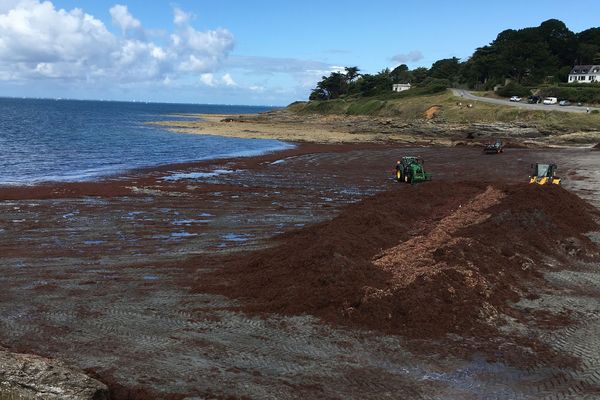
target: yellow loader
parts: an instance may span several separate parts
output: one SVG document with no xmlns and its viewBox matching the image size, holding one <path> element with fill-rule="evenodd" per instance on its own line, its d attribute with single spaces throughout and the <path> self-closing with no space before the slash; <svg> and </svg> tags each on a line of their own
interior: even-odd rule
<svg viewBox="0 0 600 400">
<path fill-rule="evenodd" d="M 533 166 L 532 164 L 533 172 L 528 183 L 541 185 L 552 184 L 561 185 L 561 178 L 556 176 L 557 164 L 545 164 L 537 163 Z"/>
</svg>

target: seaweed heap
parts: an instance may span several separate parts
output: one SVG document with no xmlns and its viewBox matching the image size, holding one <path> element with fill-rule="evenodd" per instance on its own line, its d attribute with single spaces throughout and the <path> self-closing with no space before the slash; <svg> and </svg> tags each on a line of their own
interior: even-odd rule
<svg viewBox="0 0 600 400">
<path fill-rule="evenodd" d="M 230 258 L 222 268 L 203 274 L 197 281 L 197 290 L 214 292 L 242 300 L 243 311 L 288 314 L 312 314 L 329 322 L 350 325 L 413 337 L 439 337 L 446 334 L 479 335 L 493 334 L 502 314 L 515 315 L 516 311 L 509 306 L 523 296 L 535 296 L 535 289 L 545 284 L 543 272 L 549 259 L 562 266 L 572 257 L 597 257 L 598 249 L 584 234 L 597 228 L 598 211 L 575 195 L 559 187 L 542 187 L 527 184 L 486 186 L 480 183 L 456 183 L 432 182 L 412 187 L 402 186 L 395 190 L 379 194 L 347 207 L 335 219 L 280 236 L 275 247 L 258 251 L 243 259 Z"/>
</svg>

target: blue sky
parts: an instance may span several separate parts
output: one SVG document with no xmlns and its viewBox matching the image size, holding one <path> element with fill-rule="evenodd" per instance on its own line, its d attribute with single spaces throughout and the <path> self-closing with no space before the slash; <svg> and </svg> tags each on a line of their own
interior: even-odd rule
<svg viewBox="0 0 600 400">
<path fill-rule="evenodd" d="M 0 95 L 9 96 L 78 98 L 202 103 L 283 105 L 306 97 L 320 76 L 343 66 L 358 66 L 363 72 L 372 73 L 404 62 L 411 67 L 430 66 L 435 60 L 455 56 L 465 60 L 475 48 L 489 43 L 504 29 L 535 26 L 550 18 L 559 18 L 576 32 L 598 25 L 597 13 L 588 8 L 590 3 L 578 5 L 561 1 L 458 1 L 404 2 L 383 0 L 332 2 L 311 0 L 295 1 L 229 1 L 55 0 L 43 2 L 39 0 L 0 0 Z"/>
</svg>

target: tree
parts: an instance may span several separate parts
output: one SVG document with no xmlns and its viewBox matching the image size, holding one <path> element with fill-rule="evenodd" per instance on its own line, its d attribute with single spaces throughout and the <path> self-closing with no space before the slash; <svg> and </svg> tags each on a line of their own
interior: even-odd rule
<svg viewBox="0 0 600 400">
<path fill-rule="evenodd" d="M 309 100 L 327 100 L 327 93 L 323 90 L 319 88 L 316 88 L 312 90 L 310 96 L 309 95 Z"/>
<path fill-rule="evenodd" d="M 551 54 L 557 58 L 559 65 L 567 65 L 573 62 L 577 49 L 577 38 L 575 34 L 567 28 L 567 26 L 562 21 L 555 19 L 551 19 L 541 23 L 537 30 L 546 43 Z"/>
<path fill-rule="evenodd" d="M 374 75 L 367 74 L 363 74 L 356 82 L 356 92 L 364 96 L 372 96 L 383 93 L 390 92 L 392 88 L 392 81 L 390 75 L 390 70 L 387 68 Z"/>
<path fill-rule="evenodd" d="M 347 75 L 339 72 L 334 72 L 327 76 L 323 76 L 321 81 L 317 83 L 317 87 L 312 91 L 311 96 L 315 99 L 335 99 L 348 92 L 348 80 Z"/>
<path fill-rule="evenodd" d="M 593 63 L 598 63 L 594 60 L 598 54 L 600 50 L 600 46 L 592 44 L 584 43 L 580 43 L 577 48 L 575 58 L 575 64 L 584 64 L 582 65 Z"/>
<path fill-rule="evenodd" d="M 423 82 L 428 76 L 429 70 L 424 67 L 420 67 L 413 70 L 412 71 L 412 81 L 409 83 L 413 83 L 418 84 Z"/>
<path fill-rule="evenodd" d="M 333 99 L 347 94 L 369 96 L 389 92 L 393 83 L 410 83 L 416 86 L 439 87 L 463 83 L 471 87 L 490 89 L 499 83 L 504 84 L 507 79 L 526 87 L 530 87 L 550 81 L 565 81 L 574 64 L 600 64 L 600 28 L 591 28 L 578 33 L 571 32 L 561 20 L 549 19 L 538 26 L 519 29 L 508 29 L 499 33 L 494 41 L 487 45 L 477 48 L 472 55 L 464 63 L 455 57 L 439 60 L 433 63 L 430 69 L 421 67 L 410 70 L 406 64 L 399 65 L 392 70 L 386 69 L 374 74 L 359 74 L 359 67 L 346 67 L 344 72 L 333 73 L 319 82 L 311 94 L 311 99 Z"/>
<path fill-rule="evenodd" d="M 428 75 L 433 78 L 442 79 L 447 79 L 452 82 L 458 80 L 458 76 L 461 68 L 460 60 L 455 57 L 447 59 L 443 59 L 435 62 L 430 69 Z"/>
<path fill-rule="evenodd" d="M 355 80 L 359 75 L 360 77 L 359 71 L 361 70 L 357 67 L 355 66 L 353 67 L 345 67 L 346 75 L 347 82 L 351 82 Z"/>
<path fill-rule="evenodd" d="M 409 83 L 412 79 L 412 75 L 407 65 L 406 64 L 402 64 L 390 71 L 390 79 L 391 79 L 393 83 Z"/>
<path fill-rule="evenodd" d="M 490 45 L 477 49 L 471 58 L 466 64 L 464 70 L 467 74 L 469 86 L 474 86 L 481 83 L 496 82 L 503 82 L 506 77 L 521 83 L 534 84 L 542 82 L 549 76 L 558 77 L 562 66 L 571 64 L 577 50 L 575 35 L 559 20 L 549 20 L 544 22 L 538 27 L 526 28 L 518 30 L 509 29 L 500 33 Z"/>
<path fill-rule="evenodd" d="M 592 63 L 596 64 L 600 63 L 600 59 L 597 58 L 600 53 L 600 28 L 592 28 L 581 32 L 576 35 L 578 44 L 577 48 L 576 59 L 576 64 L 588 64 Z"/>
<path fill-rule="evenodd" d="M 309 98 L 311 100 L 322 100 L 335 99 L 341 96 L 348 94 L 350 88 L 350 84 L 354 82 L 360 75 L 359 73 L 360 69 L 355 66 L 353 67 L 344 67 L 344 73 L 340 72 L 333 72 L 328 76 L 322 76 L 322 80 L 318 82 L 316 87 L 312 91 Z"/>
</svg>

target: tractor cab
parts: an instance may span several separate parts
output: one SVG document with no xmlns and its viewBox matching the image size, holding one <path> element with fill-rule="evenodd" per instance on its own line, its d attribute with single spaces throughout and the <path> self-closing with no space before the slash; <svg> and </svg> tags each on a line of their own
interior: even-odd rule
<svg viewBox="0 0 600 400">
<path fill-rule="evenodd" d="M 424 160 L 420 157 L 414 156 L 403 156 L 401 160 L 401 165 L 405 168 L 411 165 L 412 164 L 418 164 L 422 165 L 424 164 Z"/>
<path fill-rule="evenodd" d="M 530 184 L 536 183 L 540 185 L 551 184 L 555 184 L 560 185 L 562 179 L 556 176 L 556 170 L 558 169 L 556 164 L 547 164 L 537 163 L 534 165 L 532 165 L 532 174 L 530 177 Z"/>
</svg>

